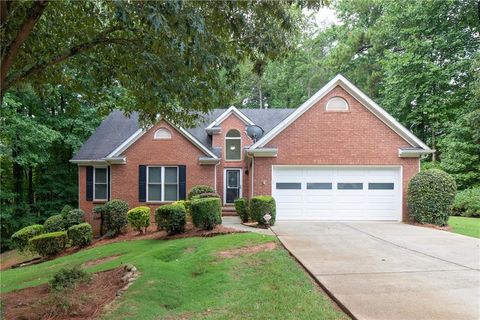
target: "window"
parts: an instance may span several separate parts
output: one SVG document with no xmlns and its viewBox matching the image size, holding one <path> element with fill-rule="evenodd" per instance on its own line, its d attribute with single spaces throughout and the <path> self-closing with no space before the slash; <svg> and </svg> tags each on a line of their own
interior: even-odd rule
<svg viewBox="0 0 480 320">
<path fill-rule="evenodd" d="M 94 168 L 94 200 L 100 200 L 104 201 L 108 200 L 107 192 L 108 179 L 107 168 L 105 167 L 101 167 L 103 168 Z"/>
<path fill-rule="evenodd" d="M 326 111 L 348 111 L 348 107 L 349 108 L 347 101 L 342 98 L 338 97 L 334 97 L 329 100 L 326 105 Z"/>
<path fill-rule="evenodd" d="M 147 168 L 147 202 L 155 202 L 174 201 L 178 200 L 178 167 L 168 167 L 152 166 Z"/>
<path fill-rule="evenodd" d="M 332 188 L 332 183 L 307 183 L 307 189 L 309 190 L 322 189 L 327 190 L 331 190 Z"/>
<path fill-rule="evenodd" d="M 226 138 L 225 147 L 226 145 L 225 157 L 226 155 L 226 160 L 241 160 L 241 136 L 239 131 L 237 130 L 231 129 L 233 130 L 228 131 L 225 140 Z"/>
<path fill-rule="evenodd" d="M 276 189 L 297 189 L 297 190 L 301 189 L 301 183 L 276 183 Z"/>
<path fill-rule="evenodd" d="M 371 190 L 394 190 L 394 183 L 368 183 L 368 189 Z"/>
<path fill-rule="evenodd" d="M 168 129 L 164 128 L 160 128 L 155 132 L 154 137 L 154 139 L 157 140 L 170 140 L 172 137 L 171 133 Z"/>
<path fill-rule="evenodd" d="M 337 189 L 340 190 L 362 190 L 363 188 L 363 183 L 338 183 L 337 185 Z"/>
</svg>

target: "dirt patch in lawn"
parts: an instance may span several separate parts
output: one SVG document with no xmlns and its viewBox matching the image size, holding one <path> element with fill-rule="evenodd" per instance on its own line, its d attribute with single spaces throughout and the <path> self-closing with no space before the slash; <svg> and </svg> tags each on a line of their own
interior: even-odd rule
<svg viewBox="0 0 480 320">
<path fill-rule="evenodd" d="M 236 257 L 240 255 L 256 253 L 263 251 L 269 251 L 274 250 L 277 246 L 278 245 L 274 242 L 270 242 L 268 243 L 252 246 L 244 247 L 228 250 L 219 252 L 217 255 L 221 258 L 232 258 Z"/>
<path fill-rule="evenodd" d="M 122 255 L 113 255 L 111 256 L 104 257 L 97 259 L 88 261 L 82 264 L 82 267 L 89 267 L 106 262 L 111 261 L 121 256 Z"/>
<path fill-rule="evenodd" d="M 118 291 L 127 285 L 128 281 L 124 276 L 127 272 L 124 267 L 97 273 L 92 275 L 92 280 L 87 283 L 78 284 L 77 288 L 59 293 L 51 292 L 47 284 L 36 286 L 2 294 L 2 301 L 3 317 L 6 319 L 60 319 L 64 320 L 69 319 L 94 319 L 100 314 L 105 306 L 113 301 L 116 297 Z"/>
</svg>

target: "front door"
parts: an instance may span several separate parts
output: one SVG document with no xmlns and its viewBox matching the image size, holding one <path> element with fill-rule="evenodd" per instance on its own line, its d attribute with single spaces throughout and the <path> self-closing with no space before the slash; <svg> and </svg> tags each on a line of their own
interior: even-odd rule
<svg viewBox="0 0 480 320">
<path fill-rule="evenodd" d="M 225 172 L 225 203 L 228 204 L 233 204 L 235 199 L 239 198 L 240 196 L 241 184 L 241 169 L 226 169 Z"/>
</svg>

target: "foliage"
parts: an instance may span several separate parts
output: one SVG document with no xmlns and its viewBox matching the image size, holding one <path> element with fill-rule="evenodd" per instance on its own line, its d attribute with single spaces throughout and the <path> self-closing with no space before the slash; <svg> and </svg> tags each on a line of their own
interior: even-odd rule
<svg viewBox="0 0 480 320">
<path fill-rule="evenodd" d="M 453 232 L 467 236 L 478 238 L 480 239 L 480 219 L 476 218 L 468 217 L 459 217 L 451 216 L 448 223 L 451 228 Z"/>
<path fill-rule="evenodd" d="M 200 199 L 194 200 L 191 203 L 191 212 L 193 224 L 197 227 L 206 230 L 212 230 L 217 224 L 221 224 L 221 200 L 218 198 L 204 198 Z"/>
<path fill-rule="evenodd" d="M 79 209 L 71 209 L 67 214 L 62 217 L 64 217 L 65 229 L 67 229 L 72 226 L 77 225 L 83 222 L 84 222 L 84 218 L 85 214 L 83 210 Z"/>
<path fill-rule="evenodd" d="M 215 193 L 203 193 L 195 195 L 190 198 L 190 200 L 194 200 L 204 198 L 220 198 L 220 195 L 214 192 Z"/>
<path fill-rule="evenodd" d="M 141 206 L 132 209 L 128 211 L 127 216 L 128 214 L 128 221 L 132 227 L 136 230 L 140 232 L 142 232 L 147 229 L 150 224 L 150 208 L 145 206 Z"/>
<path fill-rule="evenodd" d="M 475 188 L 467 189 L 459 192 L 456 194 L 452 210 L 453 215 L 458 215 L 466 217 L 476 217 L 480 218 L 480 186 Z"/>
<path fill-rule="evenodd" d="M 412 178 L 409 183 L 407 197 L 408 206 L 410 211 L 410 216 L 416 221 L 423 224 L 433 224 L 441 226 L 447 225 L 448 219 L 451 213 L 453 203 L 456 191 L 456 186 L 454 178 L 443 171 L 435 169 L 425 171 L 421 171 Z"/>
<path fill-rule="evenodd" d="M 70 268 L 63 268 L 58 271 L 49 282 L 49 286 L 51 290 L 58 291 L 62 291 L 68 289 L 72 289 L 76 287 L 80 282 L 86 282 L 91 280 L 91 275 L 81 268 L 81 267 L 77 265 Z"/>
<path fill-rule="evenodd" d="M 66 229 L 66 223 L 62 215 L 58 214 L 59 215 L 54 215 L 48 218 L 44 223 L 45 232 L 52 232 L 61 231 Z"/>
<path fill-rule="evenodd" d="M 215 193 L 215 189 L 213 187 L 206 185 L 197 185 L 193 187 L 192 188 L 187 195 L 187 199 L 191 201 L 192 197 L 198 195 L 206 193 Z"/>
<path fill-rule="evenodd" d="M 267 225 L 263 217 L 267 214 L 271 214 L 271 219 L 268 224 L 272 226 L 275 224 L 276 212 L 276 203 L 274 198 L 270 196 L 256 196 L 251 198 L 250 203 L 250 211 L 252 219 L 257 222 L 261 225 Z"/>
<path fill-rule="evenodd" d="M 11 238 L 14 246 L 17 249 L 22 252 L 26 251 L 29 249 L 28 244 L 29 240 L 33 237 L 44 233 L 45 230 L 43 225 L 36 224 L 34 225 L 28 226 L 21 229 L 13 234 Z"/>
<path fill-rule="evenodd" d="M 248 222 L 250 214 L 249 211 L 249 206 L 248 199 L 244 198 L 239 198 L 234 201 L 235 209 L 240 218 L 242 222 Z"/>
<path fill-rule="evenodd" d="M 100 232 L 102 236 L 106 231 L 107 229 L 106 221 L 107 211 L 108 208 L 104 205 L 97 205 L 99 206 L 95 206 L 92 211 L 94 215 L 94 219 L 100 219 L 101 225 L 100 224 L 101 229 Z"/>
<path fill-rule="evenodd" d="M 92 226 L 88 223 L 79 223 L 81 224 L 74 225 L 68 228 L 67 234 L 72 246 L 79 247 L 85 247 L 91 244 L 91 243 L 93 239 L 93 233 Z"/>
<path fill-rule="evenodd" d="M 64 218 L 66 218 L 70 212 L 70 211 L 74 209 L 73 207 L 67 204 L 68 205 L 65 205 L 62 209 L 60 213 Z"/>
<path fill-rule="evenodd" d="M 63 231 L 57 231 L 59 232 L 54 232 L 42 234 L 34 237 L 29 240 L 29 245 L 31 249 L 36 252 L 43 257 L 53 256 L 61 252 L 65 249 L 68 242 L 67 232 Z"/>
<path fill-rule="evenodd" d="M 157 228 L 166 230 L 170 234 L 176 234 L 185 232 L 186 218 L 186 209 L 184 205 L 180 203 L 175 203 L 168 205 L 164 205 L 157 208 L 155 212 L 155 221 L 157 225 Z"/>
<path fill-rule="evenodd" d="M 104 205 L 105 213 L 105 221 L 106 231 L 109 236 L 115 237 L 124 232 L 127 226 L 128 222 L 128 203 L 122 200 L 115 199 L 109 201 Z"/>
</svg>

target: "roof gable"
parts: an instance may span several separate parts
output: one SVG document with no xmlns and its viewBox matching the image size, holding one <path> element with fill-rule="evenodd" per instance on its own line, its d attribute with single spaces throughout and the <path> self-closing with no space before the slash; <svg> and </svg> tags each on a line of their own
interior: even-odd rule
<svg viewBox="0 0 480 320">
<path fill-rule="evenodd" d="M 241 120 L 245 123 L 249 125 L 253 125 L 255 123 L 251 120 L 234 106 L 232 106 L 226 110 L 221 114 L 212 122 L 208 125 L 206 129 L 213 128 L 211 127 L 217 126 L 226 119 L 232 114 L 234 114 Z"/>
</svg>

